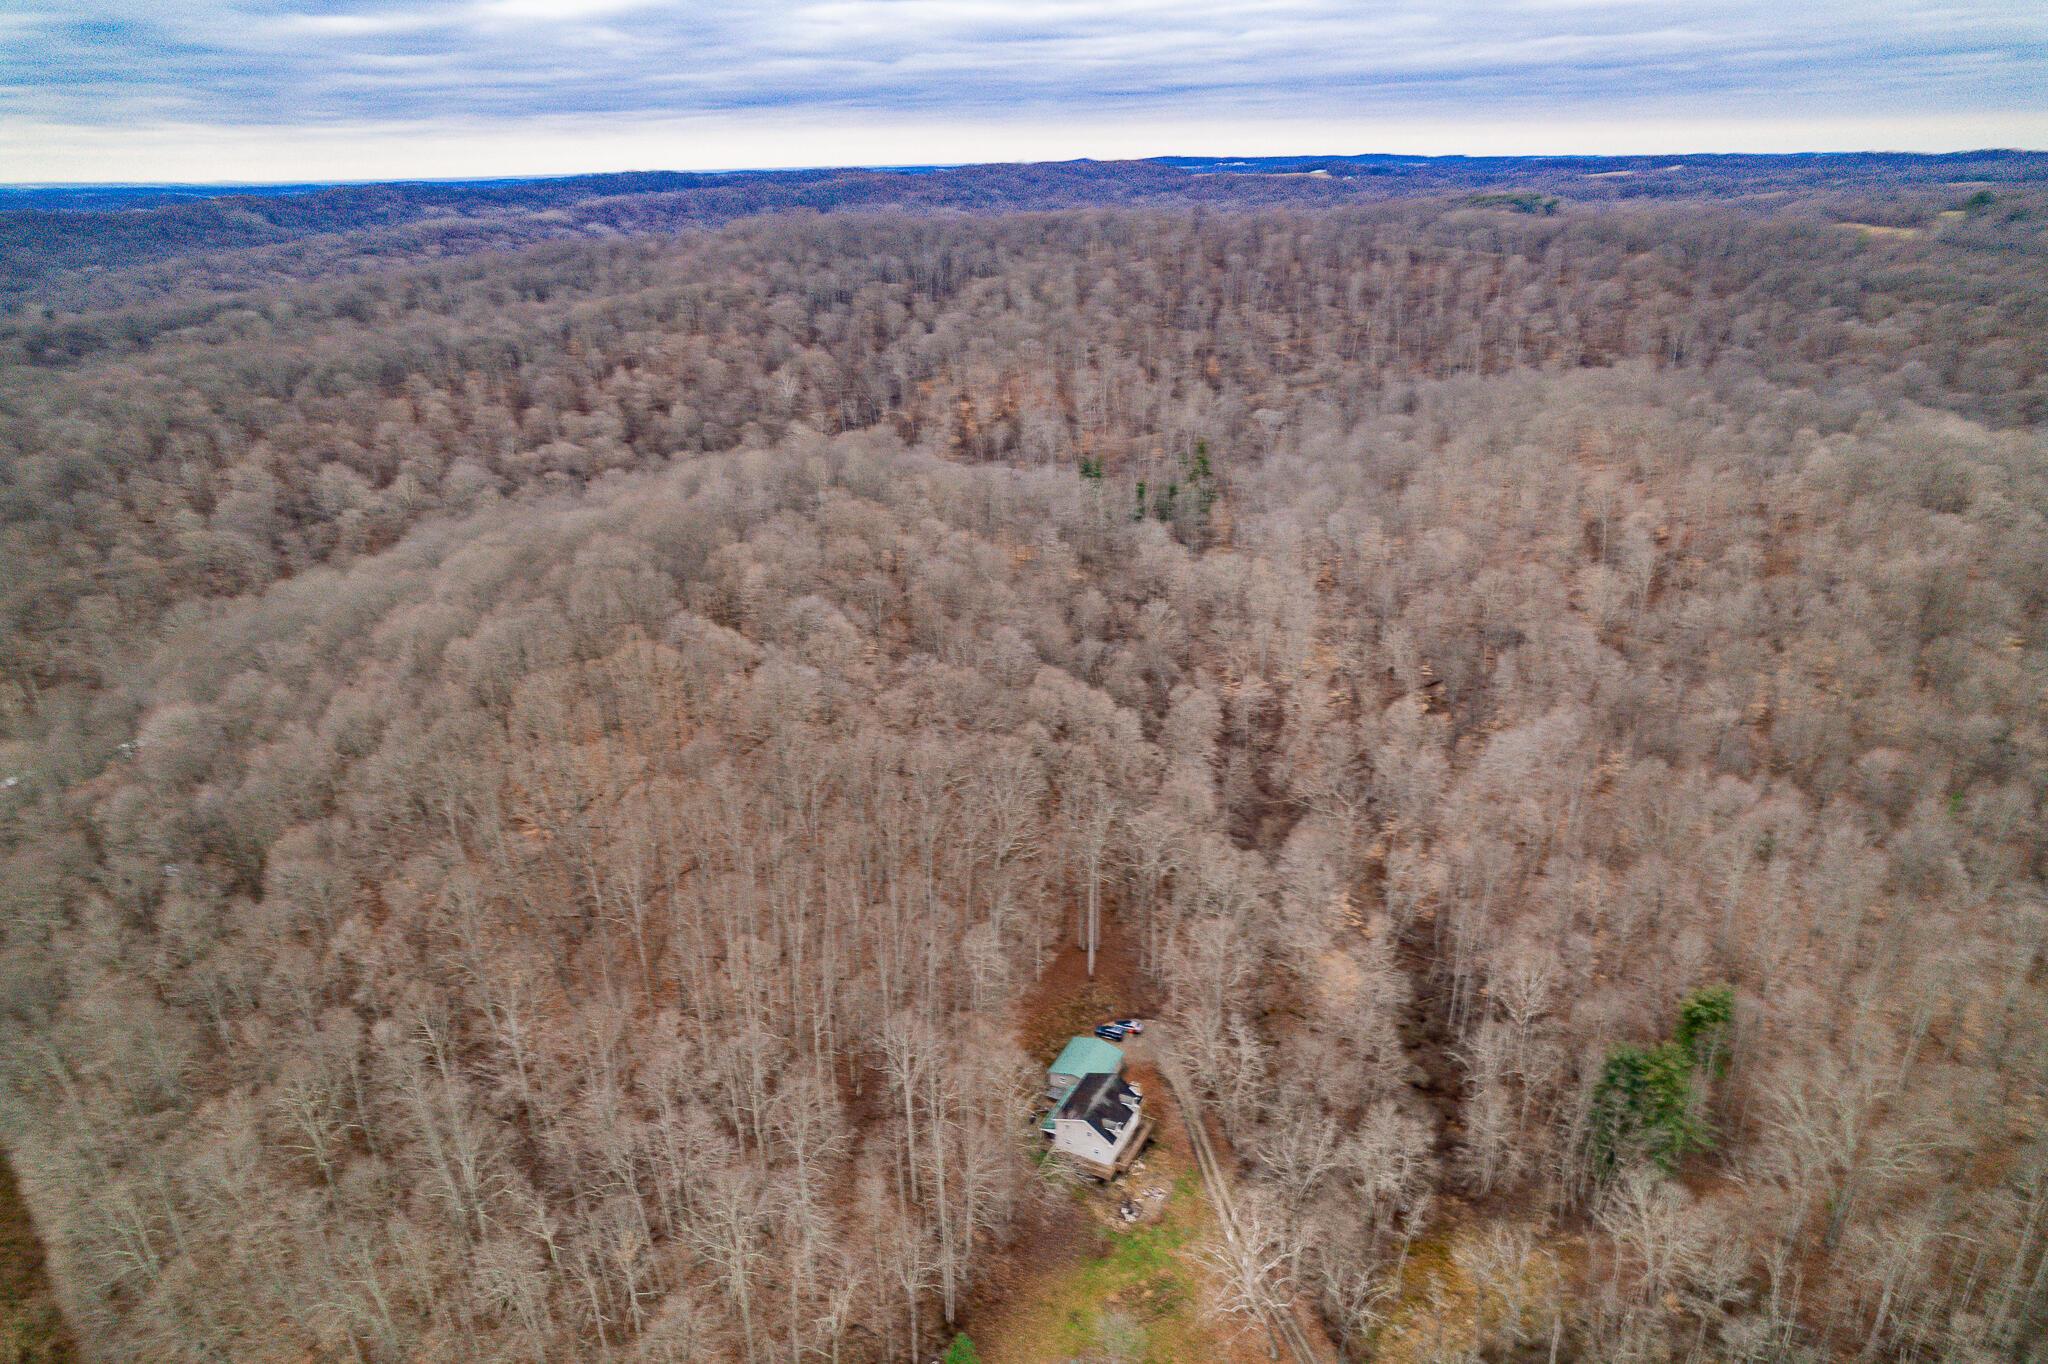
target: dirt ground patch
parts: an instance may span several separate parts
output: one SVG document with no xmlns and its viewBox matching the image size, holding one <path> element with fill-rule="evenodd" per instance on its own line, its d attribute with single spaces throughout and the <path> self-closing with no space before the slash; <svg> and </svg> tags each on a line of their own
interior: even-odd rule
<svg viewBox="0 0 2048 1364">
<path fill-rule="evenodd" d="M 42 1247 L 21 1197 L 10 1165 L 0 1157 L 0 1364 L 66 1364 L 78 1357 L 48 1286 Z"/>
<path fill-rule="evenodd" d="M 1064 943 L 1021 1001 L 1017 1031 L 1019 1042 L 1031 1059 L 1047 1064 L 1071 1036 L 1089 1034 L 1096 1025 L 1114 1017 L 1151 1017 L 1159 1000 L 1139 969 L 1136 957 L 1111 918 L 1106 917 L 1103 941 L 1099 946 L 1094 979 L 1088 978 L 1086 952 L 1076 943 Z"/>
</svg>

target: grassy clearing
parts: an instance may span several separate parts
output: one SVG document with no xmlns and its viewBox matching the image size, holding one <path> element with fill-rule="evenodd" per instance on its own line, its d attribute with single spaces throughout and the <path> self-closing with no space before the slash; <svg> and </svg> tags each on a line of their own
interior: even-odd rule
<svg viewBox="0 0 2048 1364">
<path fill-rule="evenodd" d="M 1384 1324 L 1374 1335 L 1370 1357 L 1381 1364 L 1410 1364 L 1471 1353 L 1477 1332 L 1496 1345 L 1505 1338 L 1532 1340 L 1548 1328 L 1548 1303 L 1556 1296 L 1573 1249 L 1561 1242 L 1533 1239 L 1516 1272 L 1490 1274 L 1485 1289 L 1474 1277 L 1470 1267 L 1484 1261 L 1485 1225 L 1461 1225 L 1415 1242 L 1401 1271 L 1397 1295 Z"/>
<path fill-rule="evenodd" d="M 1193 1251 L 1215 1228 L 1196 1174 L 1185 1170 L 1175 1177 L 1159 1218 L 1135 1227 L 1115 1226 L 1105 1232 L 1101 1246 L 1075 1264 L 1052 1272 L 1011 1305 L 1000 1328 L 977 1341 L 987 1364 L 1062 1364 L 1067 1360 L 1114 1361 L 1118 1364 L 1174 1364 L 1178 1361 L 1231 1359 L 1238 1353 L 1237 1344 L 1206 1312 L 1204 1275 Z M 1076 1197 L 1094 1203 L 1110 1196 L 1088 1185 L 1076 1190 Z"/>
</svg>

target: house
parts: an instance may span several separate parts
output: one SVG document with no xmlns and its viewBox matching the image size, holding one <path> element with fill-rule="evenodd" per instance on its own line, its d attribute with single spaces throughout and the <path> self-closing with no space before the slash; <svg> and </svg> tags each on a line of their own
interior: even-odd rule
<svg viewBox="0 0 2048 1364">
<path fill-rule="evenodd" d="M 1117 1075 L 1122 1073 L 1125 1058 L 1119 1048 L 1095 1037 L 1077 1036 L 1069 1041 L 1049 1067 L 1047 1075 L 1047 1098 L 1062 1100 L 1072 1087 L 1087 1076 L 1099 1074 Z"/>
<path fill-rule="evenodd" d="M 1125 1058 L 1119 1048 L 1095 1037 L 1077 1036 L 1069 1041 L 1048 1069 L 1046 1097 L 1054 1101 L 1053 1110 L 1047 1113 L 1039 1127 L 1047 1138 L 1053 1137 L 1055 1116 L 1059 1105 L 1082 1079 L 1098 1074 L 1121 1075 Z"/>
<path fill-rule="evenodd" d="M 1116 1073 L 1100 1073 L 1087 1076 L 1075 1084 L 1052 1114 L 1054 1150 L 1067 1156 L 1088 1173 L 1107 1180 L 1122 1172 L 1134 1161 L 1150 1133 L 1152 1122 L 1143 1112 L 1141 1091 Z"/>
</svg>

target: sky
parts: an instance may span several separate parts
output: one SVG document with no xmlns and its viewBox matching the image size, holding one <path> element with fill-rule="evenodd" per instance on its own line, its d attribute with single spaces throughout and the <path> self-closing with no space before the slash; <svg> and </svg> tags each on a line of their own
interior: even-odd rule
<svg viewBox="0 0 2048 1364">
<path fill-rule="evenodd" d="M 0 0 L 0 182 L 246 182 L 554 174 L 604 170 L 915 164 L 1188 154 L 1585 153 L 2048 147 L 2048 1 L 1834 0 L 1027 0 L 73 0 Z"/>
</svg>

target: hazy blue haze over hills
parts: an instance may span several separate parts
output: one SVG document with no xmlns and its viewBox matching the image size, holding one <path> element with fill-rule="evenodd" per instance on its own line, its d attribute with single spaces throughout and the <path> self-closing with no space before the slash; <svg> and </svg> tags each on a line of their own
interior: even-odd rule
<svg viewBox="0 0 2048 1364">
<path fill-rule="evenodd" d="M 1599 156 L 1426 156 L 1396 153 L 1308 154 L 1237 157 L 1189 154 L 1153 157 L 1141 162 L 1107 163 L 1083 159 L 1048 166 L 1130 165 L 1163 166 L 1198 174 L 1283 173 L 1324 169 L 1336 175 L 1402 176 L 1421 184 L 1459 176 L 1495 176 L 1558 171 L 1599 174 L 1617 171 L 1674 173 L 1683 170 L 1807 173 L 1825 176 L 1962 174 L 1995 180 L 2039 178 L 2048 166 L 2048 153 L 1990 149 L 1941 155 L 1881 152 L 1762 155 L 1724 154 Z M 917 175 L 978 169 L 970 166 L 933 164 L 830 167 L 790 170 L 739 168 L 715 172 L 625 172 L 576 176 L 499 177 L 382 181 L 316 181 L 293 183 L 141 183 L 0 185 L 0 211 L 140 209 L 222 197 L 277 197 L 346 189 L 403 188 L 430 192 L 494 190 L 510 186 L 532 187 L 535 192 L 631 193 L 694 188 L 746 179 L 794 182 L 850 173 Z M 1666 181 L 1664 193 L 1681 188 Z"/>
<path fill-rule="evenodd" d="M 321 239 L 382 233 L 378 258 L 418 252 L 444 256 L 563 238 L 661 233 L 783 211 L 1006 212 L 1096 207 L 1316 207 L 1408 196 L 1490 192 L 1537 196 L 1493 205 L 1547 213 L 1563 203 L 1700 198 L 1733 201 L 1794 191 L 1869 195 L 1915 189 L 1941 194 L 1972 183 L 2027 184 L 2048 180 L 2048 153 L 1997 150 L 1936 155 L 1877 153 L 1655 157 L 1417 157 L 1377 154 L 1243 158 L 1184 156 L 1121 162 L 1091 161 L 878 169 L 855 168 L 713 173 L 650 171 L 526 180 L 432 181 L 349 185 L 20 187 L 0 192 L 0 299 L 62 307 L 148 295 L 153 289 L 107 279 L 108 275 L 186 257 L 297 248 Z M 306 278 L 326 267 L 303 259 L 286 265 L 240 259 L 212 287 L 247 287 L 263 273 Z"/>
</svg>

